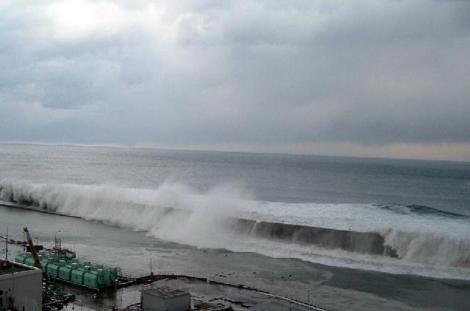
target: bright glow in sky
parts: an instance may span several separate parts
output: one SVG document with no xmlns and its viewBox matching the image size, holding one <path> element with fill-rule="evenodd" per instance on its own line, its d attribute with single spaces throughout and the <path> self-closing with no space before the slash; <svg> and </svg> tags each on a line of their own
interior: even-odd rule
<svg viewBox="0 0 470 311">
<path fill-rule="evenodd" d="M 0 1 L 0 141 L 26 141 L 30 142 L 145 145 L 187 148 L 420 158 L 470 160 L 470 61 L 470 1 L 388 1 L 384 0 L 338 1 L 309 0 L 283 1 L 224 1 L 200 0 L 187 2 L 165 1 L 98 1 L 73 0 L 29 2 Z"/>
</svg>

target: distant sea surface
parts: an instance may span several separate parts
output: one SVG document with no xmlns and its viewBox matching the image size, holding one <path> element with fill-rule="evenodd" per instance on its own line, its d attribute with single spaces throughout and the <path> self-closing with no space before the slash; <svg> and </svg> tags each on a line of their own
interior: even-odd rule
<svg viewBox="0 0 470 311">
<path fill-rule="evenodd" d="M 349 271 L 382 272 L 386 275 L 404 275 L 466 282 L 470 280 L 470 163 L 457 162 L 377 159 L 225 152 L 184 151 L 130 148 L 24 145 L 0 145 L 0 214 L 0 231 L 8 227 L 11 235 L 21 236 L 20 227 L 27 223 L 40 239 L 48 240 L 60 229 L 65 242 L 89 257 L 114 262 L 133 272 L 148 270 L 147 256 L 153 251 L 159 270 L 211 270 L 204 263 L 207 250 L 214 253 L 209 261 L 213 267 L 235 269 L 242 273 L 244 268 L 216 259 L 220 250 L 237 257 L 237 265 L 245 265 L 256 271 L 258 256 L 273 259 L 273 269 L 292 269 L 299 262 Z M 350 285 L 382 297 L 388 295 L 364 289 L 365 285 Z M 458 310 L 460 303 L 459 289 L 457 294 L 451 291 Z M 413 305 L 413 299 L 403 294 L 404 303 Z M 25 208 L 48 213 L 40 213 Z"/>
</svg>

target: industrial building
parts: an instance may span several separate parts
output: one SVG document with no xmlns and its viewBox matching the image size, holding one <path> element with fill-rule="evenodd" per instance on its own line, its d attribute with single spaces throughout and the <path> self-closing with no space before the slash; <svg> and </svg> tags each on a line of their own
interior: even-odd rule
<svg viewBox="0 0 470 311">
<path fill-rule="evenodd" d="M 0 310 L 40 311 L 42 307 L 42 271 L 34 267 L 30 267 L 25 265 L 3 260 L 0 260 Z"/>
<path fill-rule="evenodd" d="M 145 311 L 159 311 L 163 310 L 168 311 L 185 311 L 191 309 L 191 297 L 190 293 L 177 289 L 166 287 L 159 287 L 157 288 L 146 289 L 142 291 L 141 301 L 142 309 Z"/>
</svg>

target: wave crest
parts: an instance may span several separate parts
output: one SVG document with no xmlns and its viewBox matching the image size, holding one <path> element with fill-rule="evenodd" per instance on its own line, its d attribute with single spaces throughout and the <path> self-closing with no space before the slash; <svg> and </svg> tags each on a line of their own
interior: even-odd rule
<svg viewBox="0 0 470 311">
<path fill-rule="evenodd" d="M 289 248 L 298 244 L 301 254 L 311 254 L 307 258 L 303 255 L 298 258 L 315 261 L 315 253 L 321 249 L 346 251 L 338 256 L 354 253 L 373 255 L 375 259 L 392 258 L 405 262 L 451 267 L 468 267 L 470 260 L 470 225 L 467 218 L 436 212 L 425 208 L 426 213 L 396 213 L 398 209 L 368 204 L 364 205 L 338 204 L 298 204 L 253 201 L 231 186 L 220 186 L 203 193 L 180 184 L 164 184 L 154 190 L 117 187 L 109 185 L 38 184 L 23 181 L 3 180 L 0 184 L 0 200 L 34 208 L 38 210 L 87 219 L 147 232 L 158 238 L 201 247 L 212 247 L 261 252 L 258 246 L 265 241 L 276 241 L 277 250 L 287 257 L 297 257 Z"/>
</svg>

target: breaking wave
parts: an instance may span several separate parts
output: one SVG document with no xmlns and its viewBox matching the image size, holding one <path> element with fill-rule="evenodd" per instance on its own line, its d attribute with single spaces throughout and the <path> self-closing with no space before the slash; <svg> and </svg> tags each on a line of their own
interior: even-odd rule
<svg viewBox="0 0 470 311">
<path fill-rule="evenodd" d="M 464 270 L 470 279 L 470 219 L 462 215 L 441 211 L 430 207 L 414 205 L 405 206 L 397 205 L 290 203 L 256 201 L 248 197 L 231 185 L 220 186 L 203 193 L 181 184 L 164 184 L 154 190 L 126 188 L 104 185 L 40 184 L 3 179 L 0 183 L 0 201 L 9 206 L 34 209 L 39 211 L 77 217 L 147 232 L 157 238 L 202 247 L 226 248 L 237 251 L 252 251 L 280 257 L 295 257 L 316 262 L 347 265 L 353 259 L 380 262 L 395 266 L 405 263 Z M 376 269 L 389 271 L 383 266 Z"/>
</svg>

